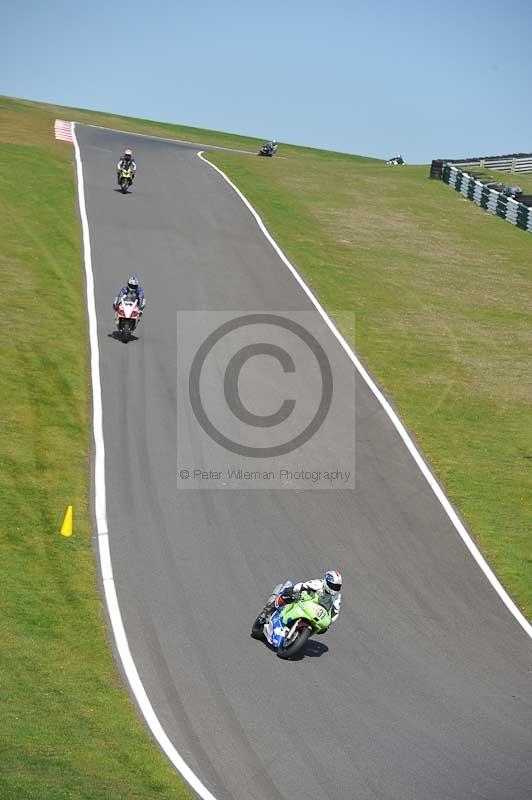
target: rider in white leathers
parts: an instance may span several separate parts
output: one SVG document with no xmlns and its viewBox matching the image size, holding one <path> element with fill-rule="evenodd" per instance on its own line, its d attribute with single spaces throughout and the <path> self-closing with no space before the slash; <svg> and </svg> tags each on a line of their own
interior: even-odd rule
<svg viewBox="0 0 532 800">
<path fill-rule="evenodd" d="M 319 603 L 329 610 L 331 610 L 331 621 L 335 622 L 339 615 L 341 604 L 341 597 L 342 575 L 336 570 L 329 570 L 323 578 L 312 579 L 297 583 L 282 590 L 280 594 L 274 593 L 269 599 L 261 615 L 265 619 L 272 613 L 274 609 L 279 609 L 284 605 L 293 601 L 303 591 L 317 592 L 319 599 Z"/>
</svg>

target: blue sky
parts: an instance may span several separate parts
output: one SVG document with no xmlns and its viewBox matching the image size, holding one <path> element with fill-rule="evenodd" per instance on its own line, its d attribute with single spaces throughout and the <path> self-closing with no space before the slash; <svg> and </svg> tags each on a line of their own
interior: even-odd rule
<svg viewBox="0 0 532 800">
<path fill-rule="evenodd" d="M 101 110 L 385 158 L 400 152 L 410 162 L 428 162 L 434 157 L 499 154 L 518 151 L 532 152 L 532 4 L 531 0 L 495 1 L 354 0 L 261 2 L 165 2 L 161 0 L 77 3 L 54 0 L 22 1 L 4 4 L 0 34 L 0 94 Z"/>
</svg>

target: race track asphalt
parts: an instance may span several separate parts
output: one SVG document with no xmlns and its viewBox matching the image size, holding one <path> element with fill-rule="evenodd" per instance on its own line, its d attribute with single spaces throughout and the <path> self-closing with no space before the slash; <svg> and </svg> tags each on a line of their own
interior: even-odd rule
<svg viewBox="0 0 532 800">
<path fill-rule="evenodd" d="M 343 800 L 529 800 L 532 796 L 532 645 L 474 562 L 391 423 L 362 379 L 356 381 L 356 490 L 176 489 L 178 390 L 176 311 L 289 312 L 311 310 L 311 303 L 258 228 L 251 214 L 222 177 L 196 156 L 198 148 L 77 125 L 83 167 L 95 282 L 102 383 L 109 535 L 117 593 L 132 654 L 149 697 L 164 728 L 178 751 L 218 800 L 300 800 L 328 796 Z M 341 569 L 345 583 L 341 619 L 325 636 L 311 640 L 305 659 L 287 663 L 249 636 L 250 624 L 277 580 L 313 578 L 330 565 Z M 131 271 L 140 274 L 149 304 L 137 338 L 126 345 L 115 339 L 112 299 Z M 140 170 L 132 192 L 125 197 L 115 191 L 115 163 L 131 140 Z M 205 443 L 192 416 L 184 447 L 204 458 Z M 334 368 L 349 379 L 354 366 L 333 342 Z M 258 358 L 247 365 L 260 385 Z M 336 447 L 334 419 L 330 428 L 332 456 Z"/>
</svg>

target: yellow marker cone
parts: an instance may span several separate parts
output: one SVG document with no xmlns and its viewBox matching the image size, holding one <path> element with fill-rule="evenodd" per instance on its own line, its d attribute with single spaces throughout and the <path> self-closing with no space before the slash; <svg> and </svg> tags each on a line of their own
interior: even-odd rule
<svg viewBox="0 0 532 800">
<path fill-rule="evenodd" d="M 66 537 L 70 537 L 73 533 L 73 508 L 70 504 L 67 508 L 60 530 L 61 535 Z"/>
</svg>

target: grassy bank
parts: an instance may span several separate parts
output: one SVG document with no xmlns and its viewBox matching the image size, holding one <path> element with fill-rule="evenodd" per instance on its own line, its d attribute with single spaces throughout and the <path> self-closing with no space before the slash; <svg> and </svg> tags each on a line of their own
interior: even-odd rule
<svg viewBox="0 0 532 800">
<path fill-rule="evenodd" d="M 158 752 L 137 716 L 112 659 L 97 584 L 88 509 L 89 437 L 89 389 L 83 279 L 71 146 L 53 141 L 49 119 L 44 123 L 34 111 L 8 112 L 4 104 L 0 111 L 0 272 L 2 280 L 2 388 L 0 406 L 2 441 L 0 490 L 2 562 L 0 588 L 0 726 L 0 795 L 3 800 L 155 800 L 190 797 L 166 759 Z M 68 540 L 57 534 L 62 515 L 69 502 L 75 503 L 75 536 Z"/>
<path fill-rule="evenodd" d="M 395 404 L 501 581 L 528 617 L 532 618 L 532 267 L 532 236 L 485 212 L 439 181 L 429 181 L 427 166 L 388 167 L 381 162 L 334 154 L 290 150 L 286 161 L 250 159 L 220 152 L 208 157 L 223 169 L 254 204 L 285 251 L 298 267 L 347 338 L 354 342 L 354 331 L 345 325 L 342 310 L 356 311 L 356 349 Z"/>
<path fill-rule="evenodd" d="M 0 401 L 4 445 L 0 483 L 2 564 L 0 634 L 4 645 L 0 654 L 1 784 L 1 800 L 107 800 L 183 798 L 187 793 L 140 723 L 111 658 L 95 574 L 88 509 L 88 483 L 90 449 L 86 325 L 83 304 L 83 279 L 71 146 L 52 139 L 55 116 L 162 136 L 257 150 L 258 140 L 77 110 L 0 98 L 0 222 L 2 290 L 3 391 Z M 236 181 L 347 336 L 354 341 L 354 331 L 345 325 L 342 311 L 356 311 L 356 349 L 393 400 L 504 584 L 528 616 L 532 618 L 532 374 L 531 363 L 532 237 L 466 201 L 442 183 L 428 181 L 428 167 L 389 168 L 378 161 L 294 147 L 283 147 L 273 161 L 221 153 L 209 156 Z M 75 502 L 76 536 L 66 541 L 56 531 L 68 502 Z"/>
<path fill-rule="evenodd" d="M 43 124 L 49 128 L 56 118 L 71 120 L 87 124 L 113 128 L 118 130 L 201 143 L 256 152 L 263 140 L 215 131 L 207 131 L 203 129 L 188 126 L 174 125 L 148 120 L 138 119 L 109 113 L 37 103 L 27 100 L 0 96 L 0 122 L 6 116 L 16 113 L 42 128 Z"/>
</svg>

